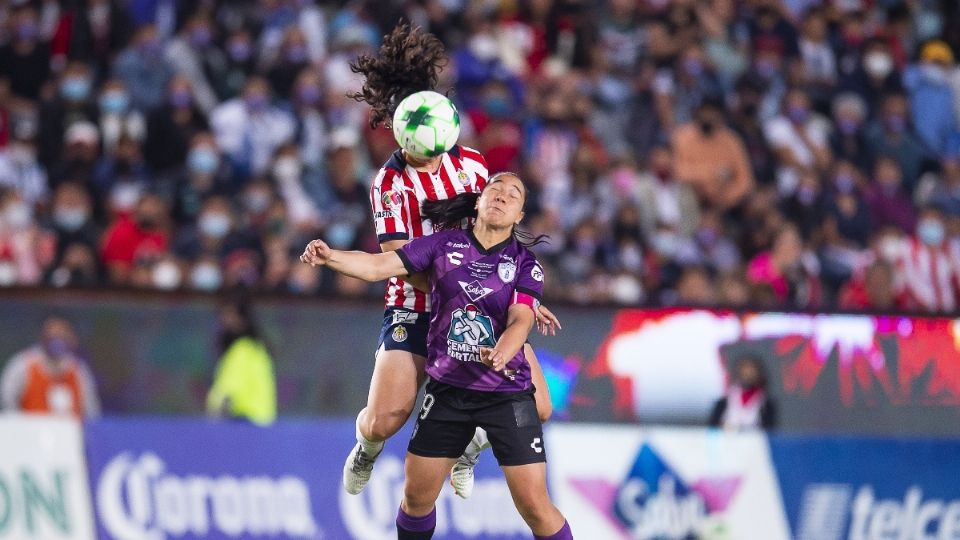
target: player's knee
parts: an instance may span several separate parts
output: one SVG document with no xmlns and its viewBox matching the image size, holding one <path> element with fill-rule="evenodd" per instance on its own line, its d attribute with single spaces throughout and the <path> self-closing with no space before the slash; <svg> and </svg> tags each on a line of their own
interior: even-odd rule
<svg viewBox="0 0 960 540">
<path fill-rule="evenodd" d="M 404 504 L 405 510 L 409 515 L 420 516 L 428 514 L 436 503 L 436 499 L 426 495 L 427 489 L 417 485 L 408 482 L 405 486 L 404 495 Z"/>
<path fill-rule="evenodd" d="M 517 510 L 526 523 L 533 529 L 537 529 L 551 519 L 553 506 L 545 494 L 538 494 L 530 493 L 521 495 L 515 499 Z"/>
<path fill-rule="evenodd" d="M 409 410 L 401 409 L 397 409 L 392 411 L 374 411 L 368 410 L 362 429 L 366 438 L 376 441 L 390 439 L 403 425 L 411 413 Z"/>
</svg>

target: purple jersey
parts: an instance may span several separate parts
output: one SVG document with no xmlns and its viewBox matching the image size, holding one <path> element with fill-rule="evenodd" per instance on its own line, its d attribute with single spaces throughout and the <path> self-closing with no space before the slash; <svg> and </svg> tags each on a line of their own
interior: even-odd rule
<svg viewBox="0 0 960 540">
<path fill-rule="evenodd" d="M 480 362 L 480 347 L 493 347 L 506 327 L 509 307 L 516 303 L 532 303 L 539 300 L 542 294 L 544 274 L 534 255 L 512 237 L 488 250 L 483 249 L 470 230 L 446 230 L 409 242 L 397 251 L 409 273 L 429 271 L 432 311 L 427 343 L 428 351 L 426 371 L 434 380 L 454 386 L 476 390 L 513 392 L 531 389 L 530 368 L 521 349 L 500 373 Z"/>
</svg>

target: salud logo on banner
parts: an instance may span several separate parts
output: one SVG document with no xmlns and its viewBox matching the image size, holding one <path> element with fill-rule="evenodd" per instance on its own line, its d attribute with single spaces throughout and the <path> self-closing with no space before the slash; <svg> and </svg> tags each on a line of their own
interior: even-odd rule
<svg viewBox="0 0 960 540">
<path fill-rule="evenodd" d="M 547 444 L 551 450 L 548 469 L 552 492 L 574 531 L 585 531 L 588 538 L 655 540 L 786 540 L 789 536 L 765 442 L 762 434 L 735 434 L 688 429 L 638 429 L 634 427 L 603 425 L 561 425 L 547 424 L 546 428 Z"/>
</svg>

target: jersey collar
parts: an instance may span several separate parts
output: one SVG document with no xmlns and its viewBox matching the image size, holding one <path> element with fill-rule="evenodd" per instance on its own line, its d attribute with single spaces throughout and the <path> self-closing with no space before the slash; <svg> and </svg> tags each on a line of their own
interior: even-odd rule
<svg viewBox="0 0 960 540">
<path fill-rule="evenodd" d="M 512 235 L 503 241 L 487 249 L 484 248 L 475 236 L 472 229 L 466 230 L 470 241 L 474 246 L 477 251 L 484 255 L 488 255 L 501 250 L 511 243 L 514 239 Z"/>
</svg>

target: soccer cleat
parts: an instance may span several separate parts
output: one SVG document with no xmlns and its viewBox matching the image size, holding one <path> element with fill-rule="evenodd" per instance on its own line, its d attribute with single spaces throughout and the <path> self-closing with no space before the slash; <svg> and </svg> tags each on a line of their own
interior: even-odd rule
<svg viewBox="0 0 960 540">
<path fill-rule="evenodd" d="M 352 495 L 357 495 L 364 489 L 370 479 L 374 463 L 380 452 L 372 456 L 363 451 L 362 446 L 359 442 L 348 456 L 343 469 L 343 485 L 346 491 Z"/>
<path fill-rule="evenodd" d="M 457 495 L 464 499 L 470 498 L 474 485 L 474 468 L 477 462 L 478 454 L 470 456 L 466 453 L 457 460 L 451 471 L 450 478 L 450 484 Z"/>
</svg>

